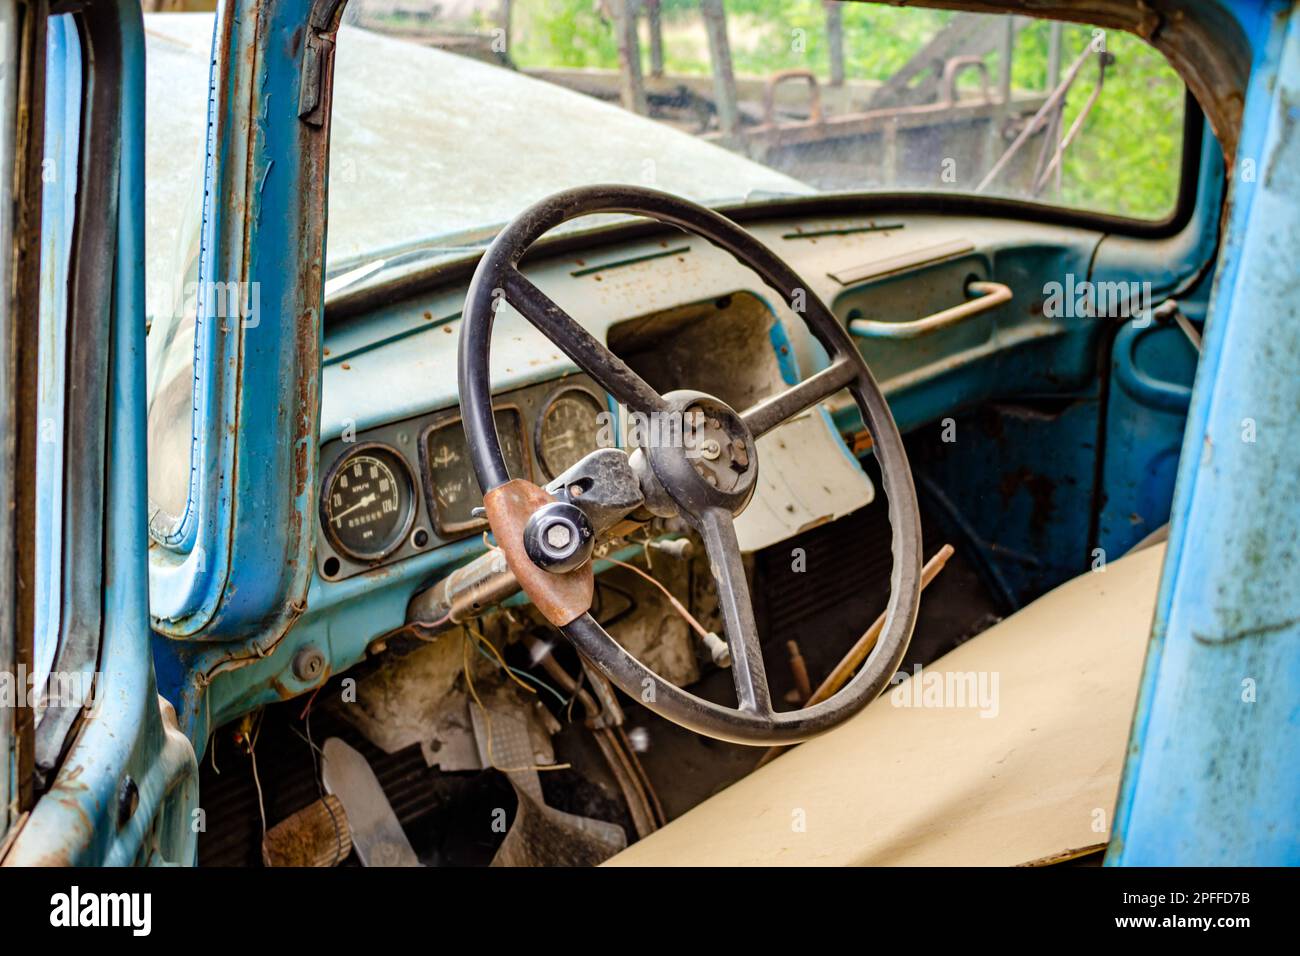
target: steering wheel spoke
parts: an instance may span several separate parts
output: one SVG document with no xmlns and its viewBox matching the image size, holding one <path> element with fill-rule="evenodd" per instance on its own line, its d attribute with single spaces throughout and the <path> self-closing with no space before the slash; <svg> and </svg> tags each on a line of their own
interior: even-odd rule
<svg viewBox="0 0 1300 956">
<path fill-rule="evenodd" d="M 731 658 L 731 670 L 740 710 L 765 715 L 772 714 L 769 690 L 753 607 L 732 515 L 723 508 L 710 508 L 692 518 L 703 539 L 716 585 L 718 598 Z"/>
<path fill-rule="evenodd" d="M 553 343 L 618 401 L 633 411 L 648 413 L 664 410 L 665 404 L 662 396 L 516 268 L 506 269 L 502 279 L 502 292 L 506 300 Z"/>
<path fill-rule="evenodd" d="M 800 413 L 826 399 L 855 381 L 859 373 L 853 362 L 847 359 L 839 359 L 827 367 L 794 386 L 755 404 L 740 415 L 755 439 Z"/>
</svg>

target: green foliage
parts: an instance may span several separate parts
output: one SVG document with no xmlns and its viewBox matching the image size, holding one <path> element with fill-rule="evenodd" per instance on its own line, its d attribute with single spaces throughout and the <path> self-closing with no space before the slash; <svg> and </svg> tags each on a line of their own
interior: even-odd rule
<svg viewBox="0 0 1300 956">
<path fill-rule="evenodd" d="M 617 43 L 612 24 L 603 18 L 592 0 L 525 0 L 514 5 L 511 55 L 520 66 L 577 68 L 590 67 L 613 69 L 618 65 Z"/>
<path fill-rule="evenodd" d="M 1071 24 L 1063 26 L 1062 74 L 1089 43 L 1103 42 L 1116 61 L 1107 71 L 1103 91 L 1064 158 L 1059 195 L 1051 185 L 1041 198 L 1071 206 L 1139 218 L 1158 219 L 1171 213 L 1176 199 L 1181 158 L 1185 87 L 1158 52 L 1132 35 Z M 768 0 L 725 0 L 734 68 L 739 74 L 764 76 L 781 69 L 807 66 L 825 77 L 829 67 L 824 8 L 821 0 L 788 0 L 779 6 Z M 593 0 L 516 0 L 513 54 L 520 66 L 617 68 L 618 58 L 613 27 Z M 900 69 L 954 16 L 953 12 L 863 3 L 843 3 L 845 74 L 853 81 L 883 82 Z M 662 0 L 666 69 L 671 74 L 707 74 L 711 69 L 697 0 Z M 1012 61 L 1012 86 L 1020 92 L 1046 90 L 1050 25 L 1040 21 L 1025 26 L 1018 34 Z M 1068 96 L 1064 120 L 1067 130 L 1084 106 L 1097 80 L 1096 62 L 1086 64 Z M 1000 71 L 995 52 L 985 59 L 994 82 Z M 979 82 L 972 70 L 962 76 L 963 88 Z M 1001 17 L 988 16 L 989 29 L 1000 29 Z"/>
</svg>

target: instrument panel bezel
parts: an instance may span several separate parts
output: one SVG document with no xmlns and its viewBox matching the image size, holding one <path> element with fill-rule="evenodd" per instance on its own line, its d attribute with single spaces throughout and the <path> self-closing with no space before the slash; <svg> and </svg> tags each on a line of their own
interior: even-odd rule
<svg viewBox="0 0 1300 956">
<path fill-rule="evenodd" d="M 429 472 L 424 459 L 427 433 L 461 419 L 459 406 L 452 404 L 409 418 L 365 429 L 352 436 L 351 442 L 338 437 L 321 444 L 319 473 L 329 478 L 340 460 L 364 445 L 382 445 L 402 459 L 418 489 L 413 489 L 411 519 L 404 536 L 388 554 L 376 559 L 358 560 L 335 548 L 322 524 L 320 504 L 315 508 L 316 536 L 316 569 L 321 578 L 332 583 L 386 567 L 463 539 L 488 528 L 485 521 L 439 531 L 433 506 Z M 494 394 L 493 409 L 513 408 L 520 417 L 520 439 L 528 474 L 515 476 L 541 483 L 545 482 L 533 445 L 536 419 L 545 411 L 551 398 L 570 387 L 580 387 L 599 399 L 606 394 L 588 375 L 574 371 L 569 374 Z M 317 492 L 317 502 L 327 485 L 323 482 Z M 468 460 L 464 466 L 475 481 Z"/>
</svg>

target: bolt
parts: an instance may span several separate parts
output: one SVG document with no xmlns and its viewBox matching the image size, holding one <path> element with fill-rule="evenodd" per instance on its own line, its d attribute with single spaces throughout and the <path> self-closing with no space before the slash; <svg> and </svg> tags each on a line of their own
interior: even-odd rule
<svg viewBox="0 0 1300 956">
<path fill-rule="evenodd" d="M 703 457 L 709 460 L 716 460 L 719 456 L 721 452 L 721 447 L 719 443 L 716 439 L 708 438 L 701 443 L 700 452 Z"/>
<path fill-rule="evenodd" d="M 567 548 L 570 544 L 572 537 L 570 529 L 566 525 L 557 522 L 549 526 L 546 531 L 546 541 L 553 549 L 560 550 Z"/>
</svg>

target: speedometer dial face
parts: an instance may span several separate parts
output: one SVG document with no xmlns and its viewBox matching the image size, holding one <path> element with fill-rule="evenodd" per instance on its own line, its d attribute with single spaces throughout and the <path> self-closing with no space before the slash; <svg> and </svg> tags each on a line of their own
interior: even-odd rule
<svg viewBox="0 0 1300 956">
<path fill-rule="evenodd" d="M 424 437 L 424 464 L 429 484 L 430 507 L 438 533 L 445 539 L 485 525 L 485 521 L 474 516 L 474 509 L 482 505 L 482 494 L 472 468 L 463 424 L 459 419 L 429 430 Z M 531 478 L 526 459 L 526 446 L 522 438 L 522 419 L 518 410 L 512 407 L 495 409 L 494 417 L 502 453 L 509 475 L 514 478 Z"/>
<path fill-rule="evenodd" d="M 536 432 L 536 447 L 538 458 L 547 477 L 553 479 L 581 460 L 584 456 L 600 447 L 606 409 L 596 396 L 582 388 L 573 387 L 561 391 L 551 399 L 539 420 Z"/>
<path fill-rule="evenodd" d="M 387 555 L 401 543 L 413 519 L 413 488 L 409 468 L 399 454 L 384 444 L 360 445 L 338 461 L 327 476 L 321 503 L 321 522 L 331 543 L 338 551 L 357 560 L 376 560 Z"/>
</svg>

